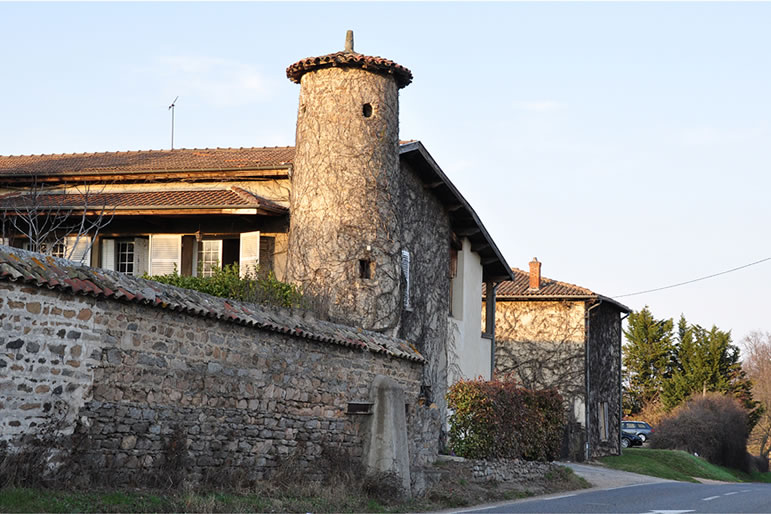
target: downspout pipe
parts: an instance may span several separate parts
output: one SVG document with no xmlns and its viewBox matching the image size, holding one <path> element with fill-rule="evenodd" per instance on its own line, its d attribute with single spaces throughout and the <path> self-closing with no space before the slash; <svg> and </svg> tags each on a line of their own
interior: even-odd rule
<svg viewBox="0 0 771 514">
<path fill-rule="evenodd" d="M 590 389 L 591 385 L 590 378 L 590 361 L 589 357 L 590 341 L 590 321 L 591 311 L 601 305 L 603 301 L 600 297 L 597 302 L 592 305 L 586 310 L 585 319 L 585 371 L 585 431 L 586 435 L 585 452 L 585 460 L 589 462 L 591 454 L 590 419 L 591 406 L 590 397 Z"/>
<path fill-rule="evenodd" d="M 623 398 L 622 369 L 622 346 L 620 341 L 619 344 L 619 356 L 618 360 L 619 386 L 619 424 L 618 437 L 619 441 L 618 448 L 618 455 L 621 455 L 622 451 L 621 448 L 621 425 L 620 423 L 623 418 Z M 626 313 L 626 315 L 622 316 L 619 321 L 619 329 L 621 330 L 623 321 L 628 317 L 630 313 Z M 619 339 L 621 339 L 621 334 L 619 334 Z"/>
<path fill-rule="evenodd" d="M 488 282 L 486 285 L 486 331 L 490 338 L 491 342 L 490 369 L 490 379 L 493 380 L 495 373 L 495 357 L 496 347 L 495 330 L 496 302 L 497 290 L 501 282 Z"/>
</svg>

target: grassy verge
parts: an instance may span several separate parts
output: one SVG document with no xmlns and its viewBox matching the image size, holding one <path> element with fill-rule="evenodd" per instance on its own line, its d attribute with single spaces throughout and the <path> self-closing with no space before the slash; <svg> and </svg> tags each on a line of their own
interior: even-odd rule
<svg viewBox="0 0 771 514">
<path fill-rule="evenodd" d="M 668 479 L 689 482 L 698 482 L 697 478 L 730 482 L 771 482 L 771 473 L 757 473 L 749 474 L 736 470 L 714 465 L 701 458 L 695 456 L 683 451 L 644 449 L 637 449 L 629 448 L 624 450 L 622 456 L 609 456 L 599 459 L 602 463 L 611 468 Z"/>
<path fill-rule="evenodd" d="M 462 463 L 451 463 L 441 466 L 442 479 L 421 498 L 399 503 L 390 498 L 375 498 L 348 484 L 293 484 L 280 487 L 264 484 L 250 491 L 201 493 L 145 490 L 125 491 L 104 490 L 84 492 L 68 490 L 13 488 L 0 488 L 0 512 L 265 512 L 420 512 L 462 507 L 589 487 L 587 482 L 567 468 L 559 468 L 541 479 L 519 482 L 476 482 L 470 479 L 470 469 Z"/>
</svg>

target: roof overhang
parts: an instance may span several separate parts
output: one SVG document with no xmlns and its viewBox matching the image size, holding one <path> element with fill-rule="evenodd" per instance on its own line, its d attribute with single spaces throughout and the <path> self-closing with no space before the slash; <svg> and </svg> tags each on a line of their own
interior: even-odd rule
<svg viewBox="0 0 771 514">
<path fill-rule="evenodd" d="M 611 298 L 601 295 L 502 295 L 496 295 L 496 301 L 526 302 L 551 301 L 580 301 L 593 303 L 598 302 L 609 303 L 616 307 L 619 311 L 626 313 L 633 312 L 630 308 Z"/>
<path fill-rule="evenodd" d="M 96 172 L 92 170 L 80 171 L 66 171 L 54 174 L 33 174 L 26 172 L 12 172 L 2 174 L 1 179 L 4 184 L 17 186 L 21 186 L 39 183 L 92 183 L 97 182 L 119 183 L 126 182 L 214 180 L 225 181 L 250 178 L 263 179 L 285 179 L 289 177 L 292 164 L 264 167 L 197 169 L 141 170 L 106 170 Z"/>
<path fill-rule="evenodd" d="M 0 212 L 9 215 L 24 215 L 32 213 L 49 213 L 98 215 L 107 213 L 111 215 L 149 215 L 158 214 L 191 215 L 214 214 L 280 216 L 288 214 L 289 208 L 236 186 L 226 189 L 204 190 L 173 190 L 131 191 L 80 193 L 54 193 L 36 194 L 12 193 L 0 196 Z"/>
<path fill-rule="evenodd" d="M 444 173 L 419 140 L 400 145 L 400 158 L 404 160 L 415 170 L 427 189 L 431 191 L 440 201 L 444 206 L 449 216 L 453 231 L 459 236 L 467 238 L 471 243 L 471 249 L 480 255 L 483 271 L 483 281 L 488 282 L 497 282 L 509 280 L 514 280 L 514 275 L 497 246 L 472 207 Z"/>
</svg>

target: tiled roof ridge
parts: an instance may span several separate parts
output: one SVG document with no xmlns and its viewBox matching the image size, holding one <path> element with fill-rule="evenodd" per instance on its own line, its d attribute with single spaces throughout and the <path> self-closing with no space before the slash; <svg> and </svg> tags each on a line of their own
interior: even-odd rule
<svg viewBox="0 0 771 514">
<path fill-rule="evenodd" d="M 36 157 L 88 157 L 109 155 L 116 154 L 136 154 L 160 152 L 170 152 L 199 151 L 226 150 L 259 150 L 294 149 L 295 145 L 286 145 L 282 146 L 243 147 L 221 147 L 191 148 L 160 149 L 113 151 L 90 152 L 38 154 L 18 154 L 0 155 L 0 159 L 5 158 Z"/>
<path fill-rule="evenodd" d="M 207 318 L 213 318 L 246 326 L 252 326 L 273 332 L 374 353 L 421 363 L 426 362 L 423 356 L 408 342 L 377 333 L 297 315 L 283 309 L 265 307 L 240 301 L 216 297 L 203 293 L 126 275 L 115 271 L 93 268 L 62 259 L 0 245 L 0 281 L 19 281 L 50 289 L 108 299 L 136 303 Z"/>
<path fill-rule="evenodd" d="M 541 280 L 543 285 L 554 284 L 576 289 L 581 291 L 588 296 L 597 296 L 598 294 L 594 292 L 587 288 L 571 283 L 560 281 L 543 276 L 542 275 Z M 522 270 L 518 268 L 512 267 L 511 269 L 515 274 L 520 274 L 525 276 L 529 279 L 529 271 Z"/>
<path fill-rule="evenodd" d="M 405 67 L 385 58 L 377 56 L 369 56 L 355 52 L 340 51 L 317 57 L 308 57 L 300 60 L 289 66 L 286 71 L 287 76 L 292 82 L 300 83 L 302 75 L 308 72 L 323 68 L 336 67 L 357 67 L 378 73 L 393 75 L 399 88 L 403 88 L 411 83 L 413 76 L 411 71 Z"/>
</svg>

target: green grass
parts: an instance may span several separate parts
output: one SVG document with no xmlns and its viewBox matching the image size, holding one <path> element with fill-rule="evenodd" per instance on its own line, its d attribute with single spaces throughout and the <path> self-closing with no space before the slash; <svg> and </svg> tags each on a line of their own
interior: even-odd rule
<svg viewBox="0 0 771 514">
<path fill-rule="evenodd" d="M 690 482 L 698 482 L 697 478 L 731 482 L 771 482 L 771 473 L 754 473 L 750 474 L 712 464 L 703 459 L 682 451 L 626 448 L 621 456 L 609 456 L 599 459 L 602 463 L 611 468 L 674 480 Z"/>
<path fill-rule="evenodd" d="M 120 492 L 98 493 L 87 493 L 19 488 L 5 488 L 0 490 L 0 512 L 54 512 L 58 513 L 81 512 L 158 512 L 174 510 L 174 504 L 159 496 L 145 493 L 128 493 Z"/>
<path fill-rule="evenodd" d="M 728 471 L 734 475 L 739 481 L 746 482 L 756 482 L 771 483 L 771 473 L 763 473 L 757 472 L 747 473 L 737 470 L 728 469 Z"/>
</svg>

